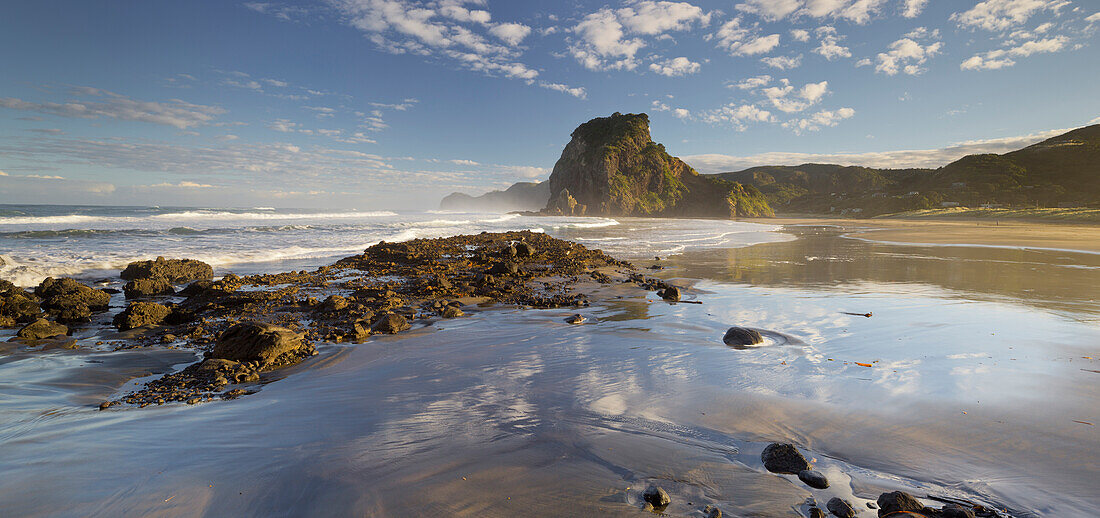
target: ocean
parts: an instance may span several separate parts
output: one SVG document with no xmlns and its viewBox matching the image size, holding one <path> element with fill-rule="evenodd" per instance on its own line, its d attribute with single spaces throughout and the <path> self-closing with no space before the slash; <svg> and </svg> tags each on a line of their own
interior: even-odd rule
<svg viewBox="0 0 1100 518">
<path fill-rule="evenodd" d="M 616 218 L 549 218 L 469 213 L 134 207 L 5 206 L 0 209 L 0 277 L 29 287 L 48 275 L 69 275 L 117 289 L 119 271 L 128 261 L 159 256 L 204 259 L 218 275 L 307 269 L 330 263 L 379 241 L 528 228 L 603 249 L 678 287 L 693 304 L 673 303 L 626 285 L 600 288 L 585 308 L 466 307 L 467 317 L 418 322 L 411 331 L 358 343 L 317 343 L 318 355 L 300 364 L 266 374 L 249 395 L 230 401 L 97 410 L 99 403 L 201 359 L 201 353 L 178 347 L 115 348 L 125 337 L 112 331 L 77 330 L 78 349 L 37 350 L 6 342 L 15 330 L 0 330 L 0 515 L 21 516 L 641 516 L 641 490 L 656 483 L 673 497 L 667 516 L 705 516 L 705 505 L 719 506 L 726 516 L 793 517 L 838 496 L 854 504 L 858 516 L 877 516 L 870 504 L 885 491 L 980 502 L 1012 517 L 1095 516 L 1100 510 L 1100 360 L 1100 255 L 1072 251 L 885 243 L 847 237 L 868 222 L 783 225 L 729 221 Z M 794 442 L 831 482 L 821 491 L 764 469 L 759 455 L 769 442 Z M 767 331 L 787 339 L 740 350 L 722 344 L 724 330 L 735 325 Z M 589 319 L 583 326 L 564 323 L 575 312 Z M 110 312 L 121 311 L 127 301 L 115 294 Z"/>
<path fill-rule="evenodd" d="M 220 276 L 225 273 L 248 274 L 314 268 L 357 253 L 378 242 L 513 230 L 531 230 L 588 244 L 625 257 L 648 257 L 708 248 L 741 246 L 790 239 L 774 232 L 777 226 L 712 220 L 650 220 L 638 219 L 525 217 L 513 214 L 488 214 L 429 211 L 418 212 L 302 210 L 266 208 L 128 207 L 84 206 L 0 205 L 0 279 L 31 287 L 47 277 L 69 276 L 89 280 L 114 276 L 131 261 L 163 257 L 199 259 L 213 266 Z"/>
</svg>

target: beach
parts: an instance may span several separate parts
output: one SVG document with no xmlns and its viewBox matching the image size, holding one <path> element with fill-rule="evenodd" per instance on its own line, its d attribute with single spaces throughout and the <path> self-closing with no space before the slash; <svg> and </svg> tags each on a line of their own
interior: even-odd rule
<svg viewBox="0 0 1100 518">
<path fill-rule="evenodd" d="M 89 257 L 77 277 L 97 286 L 121 287 L 118 271 L 100 267 L 97 238 L 114 263 L 164 255 L 190 257 L 220 242 L 219 254 L 237 256 L 214 266 L 215 277 L 312 269 L 335 262 L 329 251 L 257 262 L 259 243 L 273 231 L 287 247 L 360 238 L 344 256 L 404 231 L 406 238 L 537 229 L 634 263 L 640 274 L 680 288 L 683 302 L 666 301 L 649 289 L 622 282 L 588 285 L 588 306 L 539 309 L 512 304 L 464 307 L 463 318 L 417 320 L 410 331 L 355 343 L 320 340 L 315 357 L 263 375 L 237 400 L 100 409 L 98 405 L 200 359 L 187 347 L 111 348 L 122 338 L 102 332 L 79 334 L 79 349 L 8 350 L 0 359 L 0 466 L 9 480 L 0 490 L 6 511 L 18 516 L 269 515 L 638 516 L 645 487 L 660 484 L 672 497 L 667 516 L 704 516 L 705 505 L 719 506 L 727 516 L 802 516 L 836 496 L 851 501 L 859 517 L 877 515 L 867 504 L 892 490 L 979 502 L 1014 516 L 1088 516 L 1100 509 L 1096 495 L 1100 338 L 1100 258 L 1089 247 L 1089 234 L 1075 230 L 1039 246 L 1023 241 L 1034 225 L 992 238 L 960 224 L 767 219 L 754 222 L 620 218 L 507 218 L 498 215 L 442 214 L 347 216 L 335 227 L 331 218 L 284 214 L 257 226 L 257 216 L 216 216 L 178 231 L 179 209 L 150 223 L 118 210 L 76 230 L 72 223 L 14 222 L 0 241 L 28 244 L 10 253 L 9 279 L 30 278 L 73 263 L 28 265 L 27 246 L 58 256 L 65 253 Z M 763 468 L 760 452 L 771 442 L 794 443 L 831 483 L 821 491 Z M 775 338 L 759 347 L 729 348 L 721 337 L 731 325 L 758 329 Z M 120 312 L 126 301 L 114 295 L 109 312 Z M 565 323 L 575 313 L 587 318 L 581 326 Z M 140 243 L 174 246 L 170 253 Z"/>
</svg>

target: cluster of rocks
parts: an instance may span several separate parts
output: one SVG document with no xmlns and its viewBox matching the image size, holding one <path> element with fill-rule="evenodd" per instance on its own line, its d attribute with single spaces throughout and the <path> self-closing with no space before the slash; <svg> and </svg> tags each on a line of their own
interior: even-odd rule
<svg viewBox="0 0 1100 518">
<path fill-rule="evenodd" d="M 911 495 L 902 491 L 882 493 L 874 504 L 868 503 L 868 508 L 877 509 L 878 517 L 947 518 L 990 518 L 1002 516 L 994 510 L 969 502 L 957 501 L 947 502 L 940 510 L 926 506 Z M 761 458 L 765 468 L 772 473 L 797 475 L 798 479 L 813 489 L 827 489 L 829 485 L 827 478 L 819 472 L 815 471 L 796 446 L 788 443 L 771 443 L 762 451 Z M 839 518 L 853 518 L 857 513 L 852 503 L 839 497 L 834 497 L 827 501 L 825 508 L 832 515 Z M 825 512 L 814 504 L 808 510 L 810 518 L 826 518 Z"/>
</svg>

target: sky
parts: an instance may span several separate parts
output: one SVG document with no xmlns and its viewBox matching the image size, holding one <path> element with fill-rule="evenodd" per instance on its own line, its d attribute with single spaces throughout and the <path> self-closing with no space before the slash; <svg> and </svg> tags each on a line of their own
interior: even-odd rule
<svg viewBox="0 0 1100 518">
<path fill-rule="evenodd" d="M 760 165 L 821 162 L 884 167 L 938 167 L 969 153 L 1010 151 L 1076 127 L 1100 123 L 1100 0 L 749 0 L 717 1 L 318 0 L 294 2 L 216 0 L 99 2 L 38 0 L 0 4 L 0 203 L 217 206 L 332 207 L 367 209 L 433 209 L 441 197 L 453 191 L 476 193 L 547 178 L 576 125 L 614 112 L 650 114 L 652 138 L 704 174 Z"/>
</svg>

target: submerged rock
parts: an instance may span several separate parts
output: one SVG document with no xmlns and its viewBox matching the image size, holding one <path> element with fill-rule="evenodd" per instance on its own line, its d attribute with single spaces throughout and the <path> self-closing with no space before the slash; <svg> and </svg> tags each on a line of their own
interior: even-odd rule
<svg viewBox="0 0 1100 518">
<path fill-rule="evenodd" d="M 723 341 L 726 345 L 735 346 L 747 346 L 759 344 L 763 342 L 763 336 L 757 331 L 752 329 L 734 326 L 728 329 L 723 337 Z"/>
<path fill-rule="evenodd" d="M 68 335 L 68 329 L 65 325 L 49 321 L 45 319 L 39 319 L 18 330 L 17 337 L 30 340 L 39 340 Z"/>
<path fill-rule="evenodd" d="M 662 488 L 655 485 L 651 485 L 643 491 L 642 496 L 643 500 L 657 508 L 661 508 L 667 506 L 671 501 L 671 499 L 667 492 Z"/>
<path fill-rule="evenodd" d="M 191 281 L 204 280 L 213 280 L 213 270 L 211 266 L 203 262 L 189 259 L 166 259 L 159 256 L 156 260 L 132 262 L 120 273 L 120 277 L 125 280 L 133 280 L 147 278 L 161 278 L 172 284 L 180 284 Z"/>
<path fill-rule="evenodd" d="M 803 470 L 798 473 L 798 478 L 807 485 L 816 489 L 825 489 L 829 487 L 829 484 L 826 477 L 818 471 L 812 470 Z"/>
<path fill-rule="evenodd" d="M 761 457 L 764 465 L 767 470 L 774 473 L 787 474 L 797 474 L 803 471 L 810 469 L 810 465 L 794 445 L 785 443 L 772 443 L 763 450 Z"/>
<path fill-rule="evenodd" d="M 411 327 L 406 318 L 401 315 L 394 313 L 388 313 L 381 316 L 374 324 L 372 329 L 375 332 L 386 334 L 395 334 L 408 329 Z"/>
<path fill-rule="evenodd" d="M 578 314 L 575 314 L 565 319 L 565 321 L 570 324 L 581 324 L 585 322 L 586 318 L 582 315 Z"/>
<path fill-rule="evenodd" d="M 675 286 L 668 286 L 657 293 L 660 296 L 665 300 L 674 301 L 679 301 L 681 297 L 680 289 Z"/>
<path fill-rule="evenodd" d="M 892 513 L 905 511 L 922 512 L 926 507 L 910 494 L 902 491 L 895 491 L 881 494 L 876 501 L 879 507 L 878 516 L 885 516 Z"/>
<path fill-rule="evenodd" d="M 121 331 L 129 330 L 148 325 L 158 324 L 164 321 L 172 311 L 164 305 L 148 302 L 134 302 L 129 305 L 126 310 L 116 315 L 113 320 L 113 324 Z"/>
<path fill-rule="evenodd" d="M 157 277 L 158 278 L 142 278 L 130 281 L 123 288 L 126 299 L 166 295 L 171 295 L 175 294 L 175 290 L 171 284 L 166 279 Z"/>
<path fill-rule="evenodd" d="M 826 507 L 830 513 L 839 518 L 853 518 L 855 515 L 855 510 L 849 502 L 838 497 L 834 497 L 828 501 Z"/>
<path fill-rule="evenodd" d="M 261 366 L 273 365 L 281 355 L 296 351 L 303 347 L 303 336 L 285 328 L 269 324 L 254 322 L 246 322 L 232 326 L 220 335 L 211 354 L 211 358 L 248 362 L 259 362 Z"/>
</svg>

